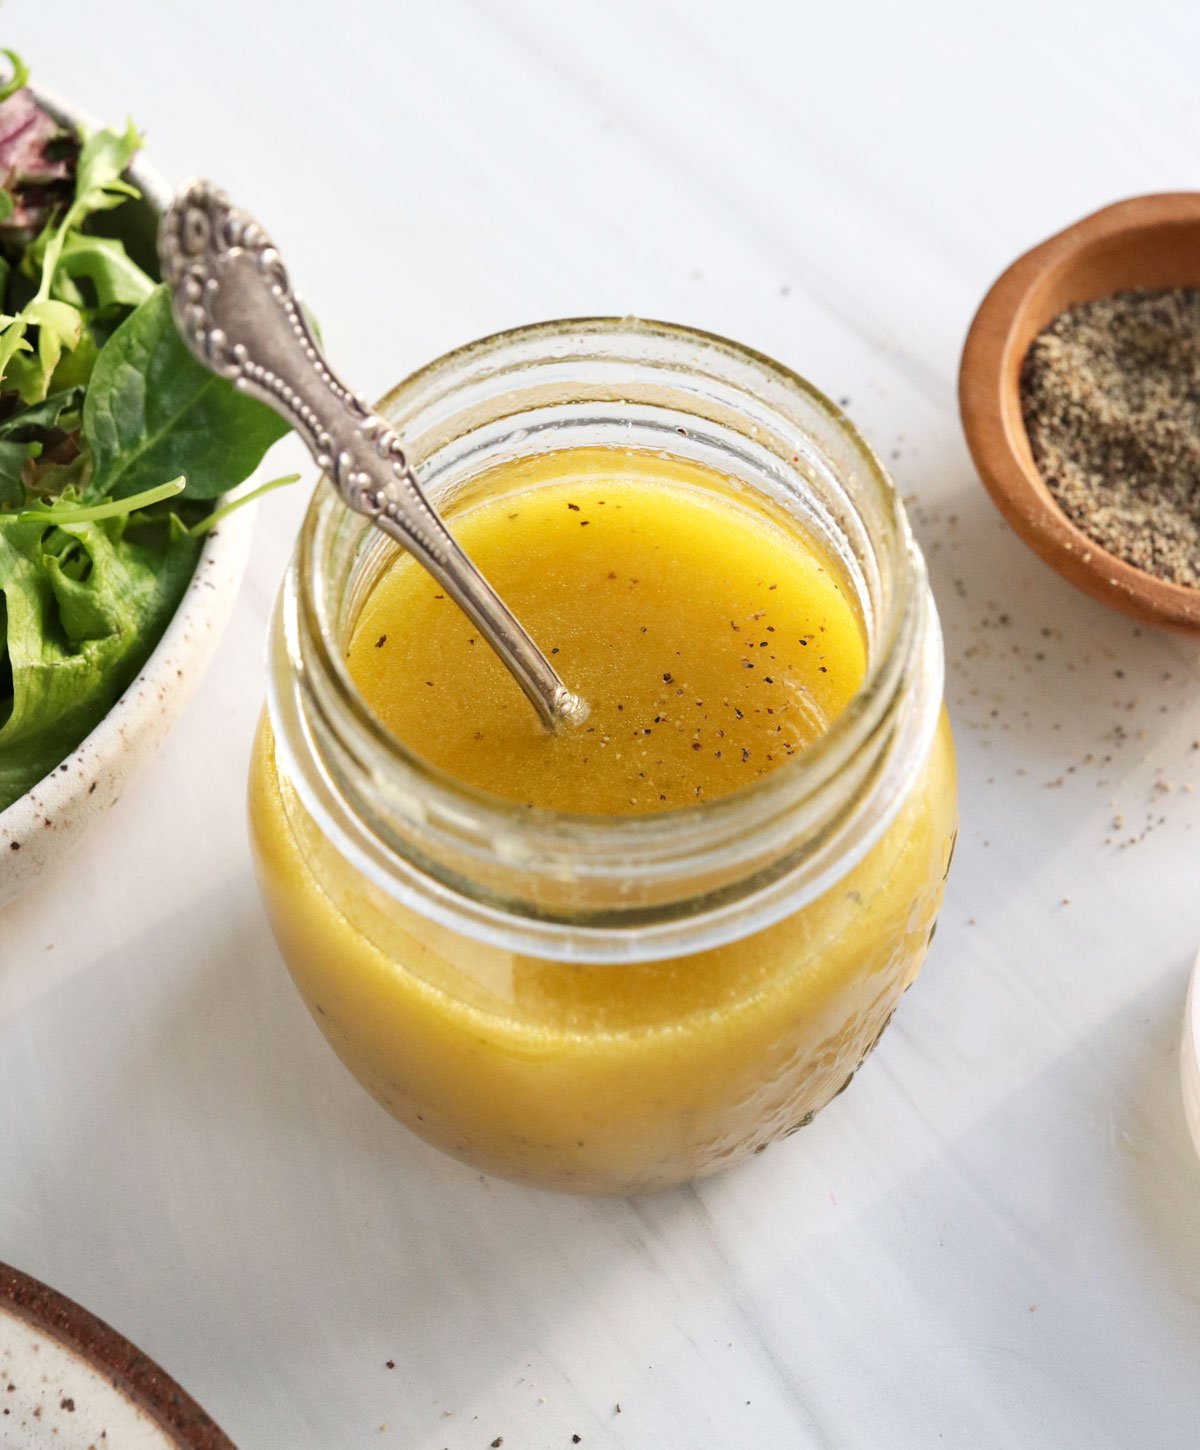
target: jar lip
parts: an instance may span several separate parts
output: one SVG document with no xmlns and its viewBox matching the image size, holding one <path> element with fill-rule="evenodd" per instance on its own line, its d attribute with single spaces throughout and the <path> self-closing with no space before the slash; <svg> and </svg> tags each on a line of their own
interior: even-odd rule
<svg viewBox="0 0 1200 1450">
<path fill-rule="evenodd" d="M 742 818 L 794 811 L 823 789 L 844 761 L 876 733 L 915 636 L 914 606 L 926 595 L 924 563 L 912 537 L 897 489 L 875 452 L 841 408 L 800 374 L 763 353 L 721 335 L 684 325 L 629 315 L 568 318 L 523 325 L 467 342 L 420 367 L 384 394 L 375 409 L 386 418 L 401 403 L 447 380 L 461 386 L 463 369 L 525 346 L 555 339 L 616 338 L 624 335 L 704 345 L 741 367 L 757 371 L 786 392 L 797 393 L 824 415 L 852 446 L 883 503 L 898 586 L 870 650 L 867 671 L 852 698 L 816 742 L 769 773 L 723 796 L 639 816 L 618 816 L 526 807 L 456 778 L 411 750 L 367 707 L 326 627 L 311 630 L 307 640 L 335 696 L 378 759 L 447 811 L 468 814 L 477 828 L 527 842 L 532 850 L 570 838 L 573 849 L 610 861 L 624 851 L 642 860 L 659 842 L 666 853 L 685 831 L 723 836 Z M 346 509 L 334 489 L 317 486 L 302 526 L 295 569 L 302 613 L 311 620 L 320 617 L 313 592 L 319 531 Z"/>
</svg>

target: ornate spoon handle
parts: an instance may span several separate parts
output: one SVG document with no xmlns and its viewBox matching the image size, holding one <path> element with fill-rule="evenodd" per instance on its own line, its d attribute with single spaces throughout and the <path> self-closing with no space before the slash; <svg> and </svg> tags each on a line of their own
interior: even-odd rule
<svg viewBox="0 0 1200 1450">
<path fill-rule="evenodd" d="M 161 220 L 159 247 L 163 276 L 171 288 L 174 317 L 188 347 L 202 364 L 274 409 L 293 427 L 346 503 L 406 548 L 432 574 L 473 621 L 518 682 L 549 727 L 581 720 L 587 707 L 569 691 L 538 647 L 451 535 L 418 484 L 396 432 L 331 372 L 304 318 L 280 255 L 260 225 L 209 182 L 196 180 L 179 193 Z"/>
</svg>

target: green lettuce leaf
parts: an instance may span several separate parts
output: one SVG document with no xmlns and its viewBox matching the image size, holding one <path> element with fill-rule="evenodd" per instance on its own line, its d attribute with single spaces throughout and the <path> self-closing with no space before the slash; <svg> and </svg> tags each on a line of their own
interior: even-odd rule
<svg viewBox="0 0 1200 1450">
<path fill-rule="evenodd" d="M 24 503 L 26 496 L 22 475 L 26 461 L 39 455 L 42 446 L 36 442 L 22 442 L 0 437 L 0 510 L 19 508 Z"/>
<path fill-rule="evenodd" d="M 173 519 L 142 523 L 127 516 L 98 521 L 53 523 L 19 517 L 0 521 L 0 811 L 52 770 L 105 715 L 145 662 L 173 614 L 193 572 L 200 545 Z"/>
<path fill-rule="evenodd" d="M 13 68 L 11 76 L 0 89 L 0 102 L 5 101 L 27 85 L 30 73 L 28 67 L 18 53 L 10 49 L 5 48 L 0 51 L 9 61 Z"/>
<path fill-rule="evenodd" d="M 275 413 L 208 371 L 191 356 L 174 325 L 167 288 L 159 287 L 113 334 L 99 352 L 84 402 L 83 435 L 95 463 L 90 495 L 127 496 L 181 475 L 186 476 L 188 499 L 212 499 L 244 480 L 257 467 L 268 447 L 289 430 Z"/>
<path fill-rule="evenodd" d="M 141 194 L 123 175 L 133 157 L 144 141 L 130 120 L 123 131 L 106 128 L 85 137 L 77 160 L 75 198 L 61 228 L 64 234 L 80 226 L 85 217 L 93 212 L 114 208 L 130 197 L 137 197 Z"/>
<path fill-rule="evenodd" d="M 54 295 L 59 295 L 66 279 L 88 278 L 95 295 L 95 306 L 101 309 L 120 305 L 136 307 L 153 293 L 155 284 L 129 256 L 120 240 L 76 232 L 69 235 L 64 241 L 53 285 Z M 63 297 L 78 306 L 87 304 L 75 288 L 75 297 Z"/>
<path fill-rule="evenodd" d="M 36 435 L 39 431 L 58 429 L 69 431 L 78 424 L 83 398 L 83 387 L 73 387 L 57 391 L 35 405 L 21 408 L 0 421 L 0 438 L 27 438 Z"/>
<path fill-rule="evenodd" d="M 78 347 L 83 335 L 83 316 L 77 308 L 61 301 L 48 299 L 34 302 L 23 313 L 27 325 L 37 327 L 37 347 L 12 358 L 5 381 L 7 386 L 15 389 L 24 402 L 35 404 L 47 396 L 55 370 L 63 356 Z"/>
</svg>

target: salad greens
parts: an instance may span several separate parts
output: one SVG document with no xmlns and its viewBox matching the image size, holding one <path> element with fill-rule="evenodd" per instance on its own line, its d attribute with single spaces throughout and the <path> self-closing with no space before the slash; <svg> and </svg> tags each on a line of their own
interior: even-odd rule
<svg viewBox="0 0 1200 1450">
<path fill-rule="evenodd" d="M 266 450 L 287 428 L 279 417 L 194 361 L 174 325 L 166 288 L 159 287 L 123 323 L 97 357 L 83 405 L 83 429 L 92 449 L 95 492 L 120 498 L 181 474 L 187 477 L 187 497 L 208 500 L 229 489 L 231 474 L 239 481 L 253 471 Z"/>
<path fill-rule="evenodd" d="M 213 509 L 213 500 L 251 474 L 270 445 L 287 431 L 281 419 L 196 363 L 175 330 L 166 290 L 135 260 L 121 240 L 121 209 L 139 197 L 124 173 L 143 140 L 132 126 L 77 136 L 63 129 L 26 88 L 28 70 L 14 53 L 6 50 L 13 76 L 0 90 L 0 811 L 13 802 L 59 763 L 103 717 L 149 656 L 187 589 L 205 533 L 238 504 Z"/>
</svg>

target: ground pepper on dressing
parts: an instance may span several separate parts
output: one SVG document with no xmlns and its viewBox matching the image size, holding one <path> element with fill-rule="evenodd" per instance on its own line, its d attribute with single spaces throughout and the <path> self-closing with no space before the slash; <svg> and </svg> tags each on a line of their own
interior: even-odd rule
<svg viewBox="0 0 1200 1450">
<path fill-rule="evenodd" d="M 591 710 L 585 725 L 551 735 L 541 729 L 526 699 L 469 620 L 416 562 L 401 554 L 374 587 L 360 615 L 347 652 L 349 673 L 373 712 L 417 754 L 462 781 L 530 807 L 612 815 L 644 814 L 718 798 L 769 773 L 818 739 L 855 693 L 866 669 L 865 645 L 858 617 L 829 564 L 813 546 L 735 500 L 707 468 L 659 455 L 596 448 L 554 453 L 502 467 L 489 476 L 481 502 L 452 520 L 456 536 Z"/>
</svg>

